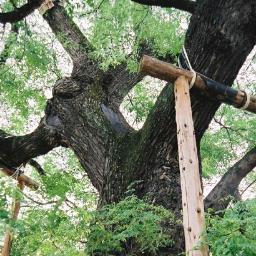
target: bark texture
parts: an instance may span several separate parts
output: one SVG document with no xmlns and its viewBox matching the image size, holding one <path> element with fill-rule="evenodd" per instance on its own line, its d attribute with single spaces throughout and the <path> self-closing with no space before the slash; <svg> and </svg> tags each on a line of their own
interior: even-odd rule
<svg viewBox="0 0 256 256">
<path fill-rule="evenodd" d="M 3 167 L 17 167 L 22 164 L 26 164 L 29 160 L 39 155 L 42 155 L 47 153 L 54 148 L 60 146 L 65 146 L 65 143 L 61 142 L 61 137 L 51 125 L 45 125 L 45 119 L 43 119 L 39 125 L 36 130 L 29 134 L 22 136 L 11 136 L 0 130 L 0 168 Z"/>
<path fill-rule="evenodd" d="M 181 195 L 178 162 L 175 114 L 175 102 L 173 88 L 166 86 L 162 91 L 154 107 L 140 131 L 135 131 L 128 125 L 118 108 L 122 100 L 129 90 L 144 77 L 140 74 L 131 74 L 127 71 L 125 63 L 105 72 L 100 70 L 97 62 L 91 60 L 89 54 L 92 49 L 88 41 L 79 30 L 75 24 L 66 14 L 63 7 L 56 5 L 45 17 L 52 29 L 74 61 L 74 68 L 71 77 L 60 79 L 54 86 L 52 99 L 48 101 L 44 121 L 32 134 L 19 137 L 1 138 L 0 145 L 0 159 L 11 166 L 17 166 L 35 156 L 46 153 L 54 147 L 64 145 L 72 148 L 92 182 L 100 194 L 99 206 L 104 204 L 118 201 L 125 196 L 127 190 L 133 187 L 137 195 L 171 210 L 176 214 L 177 218 L 181 218 Z M 232 85 L 237 73 L 256 42 L 256 2 L 252 0 L 247 1 L 237 0 L 202 0 L 197 2 L 186 36 L 185 45 L 192 65 L 195 70 L 223 84 Z M 220 104 L 219 102 L 202 97 L 192 90 L 191 97 L 194 123 L 198 148 L 203 135 Z M 160 249 L 159 255 L 177 255 L 184 250 L 184 245 L 181 225 L 169 230 L 174 243 L 173 247 Z M 129 251 L 137 256 L 136 251 Z"/>
<path fill-rule="evenodd" d="M 196 2 L 188 0 L 171 0 L 173 1 L 165 0 L 132 0 L 132 1 L 145 5 L 155 6 L 168 7 L 173 7 L 180 10 L 186 11 L 190 13 L 194 13 L 196 6 Z"/>
<path fill-rule="evenodd" d="M 30 14 L 36 9 L 40 7 L 43 2 L 43 0 L 29 0 L 27 3 L 22 6 L 18 8 L 16 8 L 12 11 L 4 13 L 0 13 L 0 23 L 4 23 L 2 24 L 9 23 L 13 23 L 21 20 Z"/>
</svg>

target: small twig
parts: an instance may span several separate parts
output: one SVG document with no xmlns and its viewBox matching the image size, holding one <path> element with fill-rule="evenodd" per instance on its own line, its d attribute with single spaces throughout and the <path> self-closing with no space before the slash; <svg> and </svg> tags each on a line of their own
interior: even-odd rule
<svg viewBox="0 0 256 256">
<path fill-rule="evenodd" d="M 74 208 L 79 208 L 75 203 L 71 201 L 67 198 L 66 197 L 65 201 L 69 207 Z M 68 204 L 70 204 L 74 207 L 72 207 Z"/>
<path fill-rule="evenodd" d="M 241 197 L 255 182 L 256 184 L 256 179 L 252 181 L 240 194 Z"/>
<path fill-rule="evenodd" d="M 59 202 L 59 200 L 52 200 L 47 202 L 43 202 L 36 200 L 24 193 L 22 194 L 28 199 L 34 203 L 38 205 L 45 205 L 54 204 Z"/>
<path fill-rule="evenodd" d="M 105 1 L 106 0 L 102 0 L 97 7 L 96 7 L 91 11 L 88 12 L 81 15 L 81 17 L 91 14 L 98 11 Z"/>
</svg>

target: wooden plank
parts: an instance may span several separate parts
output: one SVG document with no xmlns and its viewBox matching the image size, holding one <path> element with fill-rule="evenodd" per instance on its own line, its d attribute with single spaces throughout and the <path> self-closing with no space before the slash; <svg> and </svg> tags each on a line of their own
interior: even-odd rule
<svg viewBox="0 0 256 256">
<path fill-rule="evenodd" d="M 11 238 L 11 234 L 8 230 L 5 235 L 3 248 L 2 249 L 2 254 L 0 255 L 5 256 L 9 256 L 10 254 L 11 242 L 12 236 Z"/>
<path fill-rule="evenodd" d="M 192 256 L 205 256 L 209 254 L 207 248 L 195 249 L 198 244 L 200 237 L 204 228 L 204 214 L 203 197 L 201 184 L 199 170 L 199 164 L 197 150 L 191 106 L 188 80 L 186 77 L 182 76 L 175 81 L 175 89 L 176 113 L 177 133 L 179 157 L 179 164 L 181 180 L 183 215 L 183 223 L 185 236 L 186 250 L 187 255 Z"/>
<path fill-rule="evenodd" d="M 20 182 L 24 182 L 25 185 L 30 188 L 36 190 L 39 188 L 39 184 L 35 181 L 29 177 L 23 174 L 22 174 L 18 176 L 17 179 Z M 14 178 L 15 179 L 17 178 L 14 176 L 15 172 L 15 170 L 12 170 L 8 168 L 0 168 L 0 172 L 1 171 L 6 175 Z"/>
<path fill-rule="evenodd" d="M 8 256 L 10 255 L 12 240 L 12 235 L 10 231 L 8 230 L 5 235 L 3 248 L 2 251 L 2 256 Z M 15 198 L 14 200 L 12 212 L 12 218 L 13 220 L 17 220 L 20 209 L 20 201 Z M 18 188 L 22 191 L 24 189 L 25 183 L 22 181 L 18 181 Z"/>
<path fill-rule="evenodd" d="M 197 89 L 201 94 L 231 105 L 237 108 L 241 108 L 245 103 L 247 99 L 246 93 L 240 90 L 236 90 L 230 87 L 221 84 L 217 84 L 207 85 L 199 74 L 197 77 L 193 88 Z M 168 82 L 174 82 L 177 78 L 181 76 L 185 76 L 188 80 L 190 82 L 193 76 L 193 73 L 187 70 L 180 68 L 176 67 L 176 66 L 159 60 L 146 55 L 144 55 L 141 61 L 140 66 L 140 71 L 145 74 L 157 78 L 164 80 Z M 253 113 L 256 113 L 256 97 L 250 95 L 250 101 L 248 106 L 246 110 Z"/>
</svg>

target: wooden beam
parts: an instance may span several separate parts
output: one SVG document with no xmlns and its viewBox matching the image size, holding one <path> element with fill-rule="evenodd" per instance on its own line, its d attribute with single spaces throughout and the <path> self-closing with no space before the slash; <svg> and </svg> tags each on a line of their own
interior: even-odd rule
<svg viewBox="0 0 256 256">
<path fill-rule="evenodd" d="M 3 248 L 2 251 L 2 256 L 8 256 L 10 255 L 12 240 L 12 235 L 10 231 L 8 230 L 5 235 Z M 12 218 L 13 220 L 17 220 L 20 209 L 20 202 L 19 200 L 15 198 L 13 204 L 12 214 Z M 24 189 L 25 183 L 22 181 L 18 181 L 17 187 L 22 191 Z"/>
<path fill-rule="evenodd" d="M 39 188 L 39 184 L 35 181 L 29 177 L 23 174 L 20 174 L 17 178 L 17 180 L 20 182 L 24 182 L 25 185 L 30 188 L 34 190 L 37 190 Z M 8 168 L 0 168 L 0 172 L 1 171 L 6 175 L 14 178 L 15 179 L 16 179 L 15 175 L 14 177 L 15 171 L 16 170 L 12 170 Z"/>
<path fill-rule="evenodd" d="M 246 93 L 240 90 L 237 90 L 214 81 L 207 83 L 204 81 L 202 75 L 198 74 L 195 83 L 193 87 L 203 94 L 214 99 L 231 105 L 237 108 L 241 108 L 245 103 L 247 101 L 247 97 Z M 174 82 L 177 78 L 181 76 L 185 76 L 188 80 L 190 82 L 193 76 L 193 73 L 187 70 L 180 68 L 176 67 L 176 66 L 159 60 L 146 55 L 144 55 L 142 59 L 140 64 L 140 68 L 141 72 L 147 75 L 164 80 L 168 82 Z M 250 101 L 248 106 L 246 110 L 253 113 L 256 113 L 256 96 L 250 96 Z"/>
<path fill-rule="evenodd" d="M 205 247 L 201 248 L 197 248 L 201 235 L 204 229 L 204 215 L 203 196 L 199 170 L 199 164 L 197 150 L 191 106 L 188 80 L 185 76 L 181 76 L 175 81 L 174 90 L 175 94 L 176 112 L 177 133 L 179 157 L 179 164 L 181 179 L 182 198 L 183 216 L 183 224 L 185 236 L 186 251 L 186 255 L 193 256 L 204 256 L 208 255 L 208 249 Z"/>
</svg>

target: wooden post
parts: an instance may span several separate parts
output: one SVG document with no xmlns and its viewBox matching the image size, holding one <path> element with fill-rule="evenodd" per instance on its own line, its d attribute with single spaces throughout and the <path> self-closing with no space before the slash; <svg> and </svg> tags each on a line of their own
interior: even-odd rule
<svg viewBox="0 0 256 256">
<path fill-rule="evenodd" d="M 10 231 L 7 231 L 5 236 L 3 249 L 2 250 L 2 256 L 8 256 L 10 255 L 12 239 L 12 235 Z M 13 220 L 17 220 L 18 214 L 19 214 L 20 206 L 20 201 L 15 198 L 13 203 L 12 218 Z M 22 181 L 18 181 L 18 188 L 22 191 L 24 189 L 25 183 Z"/>
<path fill-rule="evenodd" d="M 17 179 L 19 182 L 23 182 L 26 186 L 32 189 L 37 190 L 39 186 L 39 184 L 35 181 L 33 180 L 29 177 L 23 174 L 20 174 L 17 178 Z M 13 170 L 6 168 L 0 168 L 0 172 L 1 170 L 5 175 L 10 176 L 14 178 L 15 170 Z"/>
<path fill-rule="evenodd" d="M 208 255 L 208 248 L 197 248 L 200 237 L 204 228 L 204 214 L 203 197 L 199 171 L 199 164 L 197 150 L 191 106 L 188 80 L 185 76 L 181 76 L 175 81 L 175 85 L 174 92 L 175 90 L 176 112 L 177 133 L 179 157 L 179 164 L 181 179 L 182 198 L 183 216 L 183 223 L 185 236 L 186 250 L 186 254 L 190 256 L 204 256 Z"/>
<path fill-rule="evenodd" d="M 200 74 L 198 74 L 193 88 L 197 89 L 199 93 L 205 96 L 212 98 L 221 102 L 229 104 L 237 108 L 243 107 L 249 98 L 248 106 L 246 108 L 247 111 L 254 113 L 256 113 L 256 97 L 251 95 L 247 95 L 244 91 L 234 89 L 228 86 L 215 82 L 211 84 L 207 84 L 203 79 Z M 177 78 L 181 76 L 185 76 L 190 82 L 193 76 L 192 72 L 175 66 L 169 63 L 164 62 L 146 55 L 144 55 L 141 61 L 140 66 L 140 71 L 145 74 L 157 78 L 164 80 L 168 82 L 174 82 Z"/>
</svg>

